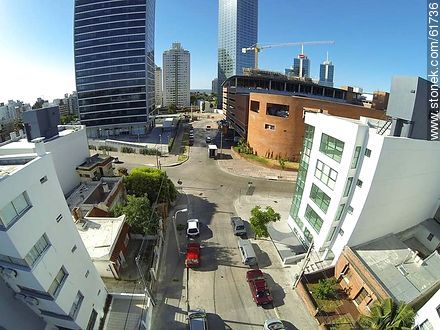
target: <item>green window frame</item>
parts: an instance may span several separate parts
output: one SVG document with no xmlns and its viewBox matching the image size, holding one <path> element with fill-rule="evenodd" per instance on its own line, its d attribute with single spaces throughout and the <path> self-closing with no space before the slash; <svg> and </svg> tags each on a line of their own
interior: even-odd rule
<svg viewBox="0 0 440 330">
<path fill-rule="evenodd" d="M 343 212 L 345 207 L 345 202 L 344 204 L 340 204 L 336 213 L 335 221 L 337 221 L 341 220 Z"/>
<path fill-rule="evenodd" d="M 319 233 L 321 229 L 323 222 L 322 218 L 308 205 L 307 206 L 304 217 L 309 223 L 316 232 Z"/>
<path fill-rule="evenodd" d="M 347 180 L 344 190 L 343 198 L 344 197 L 345 197 L 349 196 L 351 189 L 353 181 L 353 177 L 349 177 Z"/>
<path fill-rule="evenodd" d="M 361 146 L 357 146 L 355 150 L 354 156 L 351 165 L 351 169 L 353 169 L 357 168 L 358 164 L 360 158 Z"/>
<path fill-rule="evenodd" d="M 315 170 L 315 177 L 317 178 L 328 187 L 333 190 L 335 186 L 338 174 L 338 172 L 334 170 L 330 167 L 319 160 L 317 160 L 317 162 Z"/>
<path fill-rule="evenodd" d="M 321 137 L 320 150 L 321 152 L 330 158 L 331 158 L 339 163 L 341 162 L 343 152 L 344 148 L 344 142 L 341 141 L 324 133 L 322 133 Z"/>
<path fill-rule="evenodd" d="M 310 243 L 313 241 L 313 236 L 307 228 L 305 227 L 303 231 L 303 233 L 307 241 Z"/>
<path fill-rule="evenodd" d="M 331 198 L 326 194 L 317 186 L 313 183 L 310 192 L 310 199 L 325 213 L 326 213 L 329 207 L 331 200 Z"/>
</svg>

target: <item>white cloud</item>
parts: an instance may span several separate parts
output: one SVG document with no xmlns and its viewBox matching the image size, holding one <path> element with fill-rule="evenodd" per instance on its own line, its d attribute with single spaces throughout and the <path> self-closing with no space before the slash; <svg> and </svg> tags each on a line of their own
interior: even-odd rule
<svg viewBox="0 0 440 330">
<path fill-rule="evenodd" d="M 0 88 L 0 102 L 4 102 L 11 99 L 18 99 L 33 104 L 38 96 L 51 101 L 55 98 L 61 98 L 65 93 L 69 93 L 75 89 L 74 69 L 57 64 L 46 63 L 38 59 L 33 58 L 31 54 L 16 54 L 13 56 L 9 53 L 0 53 Z"/>
</svg>

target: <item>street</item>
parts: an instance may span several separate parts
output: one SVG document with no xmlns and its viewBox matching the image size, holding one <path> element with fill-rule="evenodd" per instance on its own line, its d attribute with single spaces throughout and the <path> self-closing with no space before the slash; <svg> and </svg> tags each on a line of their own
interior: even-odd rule
<svg viewBox="0 0 440 330">
<path fill-rule="evenodd" d="M 248 267 L 242 264 L 237 247 L 237 238 L 233 235 L 229 216 L 236 214 L 233 202 L 248 190 L 249 178 L 231 175 L 219 169 L 215 160 L 208 158 L 205 138 L 208 134 L 213 138 L 217 130 L 205 131 L 208 119 L 193 123 L 195 130 L 195 143 L 190 152 L 190 159 L 183 165 L 166 169 L 168 175 L 179 189 L 177 182 L 181 181 L 180 189 L 181 193 L 174 210 L 188 208 L 188 212 L 179 212 L 176 220 L 177 224 L 185 224 L 188 218 L 198 218 L 201 224 L 201 266 L 196 269 L 190 269 L 187 274 L 184 264 L 184 255 L 178 255 L 172 223 L 169 224 L 166 237 L 167 242 L 156 296 L 158 303 L 154 312 L 152 329 L 186 329 L 186 317 L 187 309 L 205 309 L 208 314 L 209 326 L 213 329 L 261 329 L 265 320 L 271 318 L 281 318 L 290 329 L 316 329 L 316 323 L 308 314 L 300 299 L 291 288 L 287 277 L 273 245 L 270 240 L 261 240 L 253 241 L 260 267 L 266 275 L 274 300 L 274 308 L 257 307 L 252 298 L 250 290 L 245 278 Z M 252 185 L 256 193 L 291 196 L 293 189 L 292 182 L 278 182 L 252 178 Z M 184 230 L 179 232 L 180 249 L 185 252 L 186 236 Z M 220 145 L 219 136 L 215 142 Z M 216 123 L 211 123 L 211 127 L 216 127 Z"/>
</svg>

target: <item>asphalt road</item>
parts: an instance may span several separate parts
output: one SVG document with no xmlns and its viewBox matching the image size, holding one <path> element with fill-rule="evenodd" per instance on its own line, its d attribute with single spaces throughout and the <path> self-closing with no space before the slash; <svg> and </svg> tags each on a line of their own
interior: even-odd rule
<svg viewBox="0 0 440 330">
<path fill-rule="evenodd" d="M 235 214 L 233 201 L 246 192 L 251 180 L 254 192 L 277 195 L 284 194 L 291 196 L 293 189 L 292 183 L 271 181 L 264 179 L 250 179 L 243 177 L 234 176 L 219 169 L 214 159 L 209 159 L 205 139 L 208 134 L 214 138 L 216 131 L 205 131 L 207 120 L 193 123 L 195 130 L 195 143 L 190 152 L 190 159 L 181 166 L 166 169 L 168 176 L 177 184 L 180 179 L 182 193 L 177 202 L 176 209 L 188 208 L 188 213 L 178 213 L 177 223 L 185 224 L 187 218 L 198 218 L 201 223 L 202 265 L 199 269 L 186 271 L 184 264 L 184 256 L 178 254 L 175 237 L 170 224 L 167 233 L 167 246 L 164 254 L 157 294 L 158 303 L 154 312 L 152 329 L 186 329 L 186 310 L 201 308 L 207 310 L 210 329 L 260 329 L 267 318 L 277 318 L 284 302 L 285 293 L 270 275 L 269 280 L 275 300 L 274 308 L 257 307 L 253 301 L 245 276 L 248 267 L 242 264 L 238 252 L 236 239 L 229 223 L 231 215 Z M 185 249 L 186 240 L 184 230 L 179 235 L 181 250 Z M 291 323 L 289 329 L 296 329 Z"/>
</svg>

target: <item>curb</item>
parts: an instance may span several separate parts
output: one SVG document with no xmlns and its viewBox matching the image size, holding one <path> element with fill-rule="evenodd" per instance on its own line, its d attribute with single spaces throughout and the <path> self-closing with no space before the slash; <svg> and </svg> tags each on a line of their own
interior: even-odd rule
<svg viewBox="0 0 440 330">
<path fill-rule="evenodd" d="M 184 160 L 180 162 L 169 164 L 167 165 L 163 165 L 162 163 L 161 167 L 175 167 L 183 164 L 189 160 L 190 158 L 188 155 L 187 159 Z"/>
</svg>

